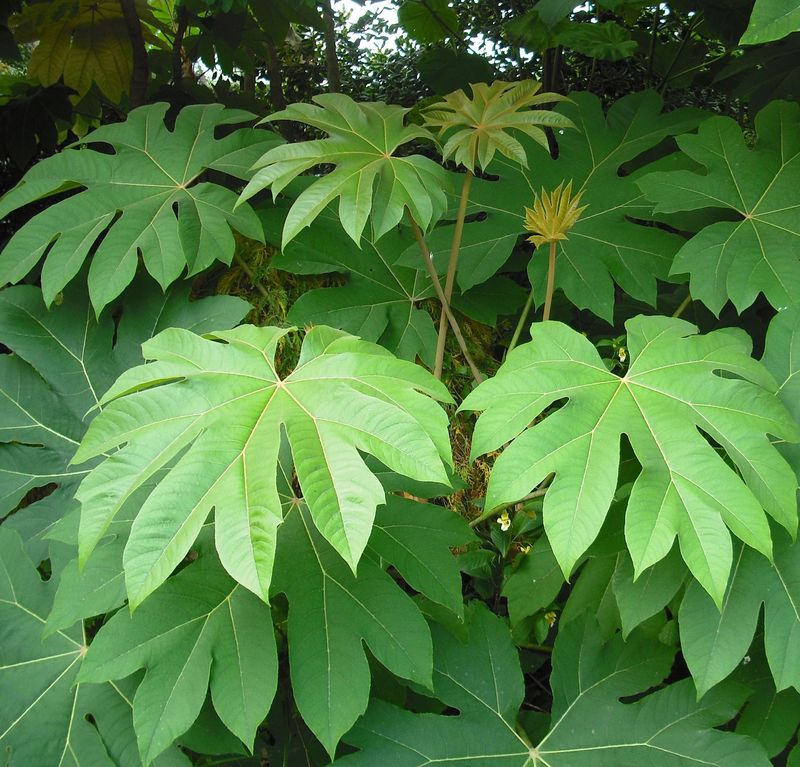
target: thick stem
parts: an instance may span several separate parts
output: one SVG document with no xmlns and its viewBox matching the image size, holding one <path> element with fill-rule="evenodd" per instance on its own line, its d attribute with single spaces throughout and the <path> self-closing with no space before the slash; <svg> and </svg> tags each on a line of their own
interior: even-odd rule
<svg viewBox="0 0 800 767">
<path fill-rule="evenodd" d="M 552 241 L 550 244 L 546 294 L 543 315 L 543 321 L 549 320 L 550 316 L 551 306 L 554 289 L 555 268 L 556 258 L 556 242 Z"/>
<path fill-rule="evenodd" d="M 324 26 L 324 32 L 328 88 L 328 92 L 339 92 L 341 88 L 339 64 L 336 49 L 335 19 L 330 0 L 320 0 L 321 7 Z"/>
<path fill-rule="evenodd" d="M 234 259 L 250 280 L 253 285 L 263 297 L 268 298 L 269 294 L 260 281 L 256 277 L 253 271 L 244 259 L 240 255 L 235 253 L 234 255 Z"/>
<path fill-rule="evenodd" d="M 691 294 L 688 294 L 674 312 L 672 316 L 675 318 L 679 318 L 690 304 L 693 300 Z"/>
<path fill-rule="evenodd" d="M 451 310 L 438 277 L 422 232 L 411 213 L 407 210 L 409 220 L 425 265 L 441 304 L 443 313 L 446 315 L 457 341 L 460 349 L 475 380 L 479 384 L 484 380 L 482 375 L 469 354 L 464 337 L 456 319 Z"/>
<path fill-rule="evenodd" d="M 470 189 L 474 173 L 468 170 L 464 177 L 458 211 L 453 234 L 444 290 L 445 297 L 449 305 L 452 296 L 459 253 Z M 448 324 L 447 318 L 444 311 L 440 317 L 434 370 L 434 374 L 437 379 L 441 379 Z"/>
<path fill-rule="evenodd" d="M 149 72 L 146 49 L 140 21 L 134 0 L 120 0 L 120 5 L 126 29 L 132 49 L 133 65 L 129 90 L 129 100 L 130 108 L 135 108 L 145 103 L 147 89 L 149 78 Z"/>
<path fill-rule="evenodd" d="M 676 52 L 671 61 L 664 76 L 659 88 L 659 94 L 663 95 L 670 80 L 675 66 L 690 39 L 692 33 L 703 15 L 699 13 L 694 16 L 689 24 Z"/>
<path fill-rule="evenodd" d="M 509 353 L 513 350 L 518 342 L 520 335 L 525 324 L 533 302 L 534 296 L 534 290 L 532 288 L 527 299 L 512 337 L 509 345 L 506 351 L 505 356 L 507 357 Z"/>
<path fill-rule="evenodd" d="M 267 62 L 267 68 L 269 80 L 269 88 L 271 105 L 274 111 L 284 110 L 287 104 L 283 89 L 283 77 L 282 64 L 275 44 L 267 39 L 266 46 L 268 55 Z"/>
</svg>

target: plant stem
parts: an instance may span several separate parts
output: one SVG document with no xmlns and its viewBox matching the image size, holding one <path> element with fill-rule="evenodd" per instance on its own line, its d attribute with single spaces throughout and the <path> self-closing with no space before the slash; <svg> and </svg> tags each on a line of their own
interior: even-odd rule
<svg viewBox="0 0 800 767">
<path fill-rule="evenodd" d="M 146 99 L 146 94 L 149 81 L 149 72 L 147 52 L 135 0 L 119 0 L 123 19 L 132 50 L 133 67 L 129 87 L 129 99 L 130 109 L 143 105 Z"/>
<path fill-rule="evenodd" d="M 452 312 L 445 296 L 421 230 L 408 209 L 407 214 L 425 265 L 445 314 L 456 338 L 460 349 L 470 369 L 474 379 L 479 384 L 484 380 L 482 375 L 469 354 L 463 335 L 456 319 Z"/>
<path fill-rule="evenodd" d="M 687 294 L 687 295 L 675 311 L 672 316 L 676 318 L 680 317 L 693 300 L 691 294 Z"/>
<path fill-rule="evenodd" d="M 256 278 L 254 273 L 250 267 L 242 257 L 238 253 L 234 253 L 234 259 L 236 262 L 248 277 L 253 285 L 263 297 L 267 298 L 269 295 L 267 291 L 258 279 Z"/>
<path fill-rule="evenodd" d="M 469 527 L 475 527 L 483 521 L 499 514 L 511 507 L 537 498 L 543 497 L 549 487 L 549 482 L 545 481 L 546 483 L 522 498 L 516 500 L 496 507 L 494 509 L 486 510 L 479 516 L 469 522 Z"/>
<path fill-rule="evenodd" d="M 509 345 L 504 356 L 504 359 L 514 349 L 519 339 L 522 330 L 525 324 L 533 302 L 534 296 L 534 290 L 532 287 L 524 306 L 520 317 L 513 334 Z"/>
<path fill-rule="evenodd" d="M 456 271 L 470 189 L 473 177 L 472 171 L 467 170 L 463 182 L 457 217 L 453 234 L 444 290 L 444 294 L 448 303 L 450 302 L 454 285 Z M 443 312 L 440 318 L 437 340 L 437 344 L 434 369 L 434 374 L 437 379 L 441 379 L 448 324 L 447 315 Z"/>
<path fill-rule="evenodd" d="M 549 320 L 550 316 L 551 306 L 554 289 L 555 268 L 556 250 L 556 241 L 550 242 L 547 284 L 543 314 L 543 321 Z"/>
<path fill-rule="evenodd" d="M 547 654 L 551 654 L 553 650 L 552 646 L 533 643 L 526 643 L 524 644 L 517 644 L 516 646 L 520 648 Z"/>
</svg>

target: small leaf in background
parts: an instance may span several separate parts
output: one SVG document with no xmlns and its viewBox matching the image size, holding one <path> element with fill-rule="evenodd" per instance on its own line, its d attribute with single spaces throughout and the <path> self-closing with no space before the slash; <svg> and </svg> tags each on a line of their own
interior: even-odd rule
<svg viewBox="0 0 800 767">
<path fill-rule="evenodd" d="M 339 215 L 342 226 L 355 243 L 359 243 L 366 224 L 370 219 L 374 238 L 378 239 L 400 222 L 407 206 L 418 225 L 425 230 L 441 216 L 446 207 L 445 189 L 448 176 L 439 164 L 421 155 L 397 155 L 399 148 L 414 140 L 432 140 L 431 134 L 420 126 L 404 124 L 408 109 L 376 102 L 358 103 L 344 94 L 330 93 L 313 96 L 314 104 L 292 104 L 286 109 L 268 116 L 265 121 L 294 120 L 326 132 L 328 138 L 283 145 L 269 150 L 253 166 L 253 176 L 238 199 L 240 203 L 262 190 L 270 188 L 274 198 L 297 176 L 323 162 L 337 166 L 329 173 L 317 179 L 299 195 L 289 212 L 283 229 L 282 242 L 283 248 L 334 200 L 339 198 Z"/>
<path fill-rule="evenodd" d="M 243 179 L 249 178 L 248 168 L 266 148 L 282 141 L 273 133 L 251 130 L 237 130 L 218 140 L 214 131 L 253 119 L 249 112 L 226 110 L 220 105 L 192 105 L 182 110 L 172 131 L 163 122 L 168 106 L 162 102 L 132 111 L 124 122 L 102 126 L 62 152 L 36 164 L 17 185 L 0 200 L 0 216 L 68 189 L 84 189 L 56 202 L 34 216 L 14 233 L 0 255 L 0 283 L 19 282 L 44 258 L 41 276 L 43 294 L 47 306 L 76 275 L 87 258 L 91 258 L 88 280 L 92 304 L 98 314 L 133 281 L 140 254 L 147 270 L 164 290 L 185 271 L 193 276 L 218 259 L 229 264 L 234 252 L 233 228 L 252 239 L 263 240 L 261 225 L 249 205 L 234 210 L 236 194 L 222 185 L 198 179 L 205 171 L 214 170 Z M 115 153 L 95 151 L 89 147 L 95 143 L 111 145 Z"/>
<path fill-rule="evenodd" d="M 693 326 L 680 319 L 641 316 L 626 323 L 630 364 L 623 378 L 610 373 L 587 338 L 559 323 L 534 324 L 531 342 L 516 348 L 494 378 L 483 383 L 466 398 L 461 409 L 487 411 L 478 418 L 472 445 L 472 458 L 511 443 L 495 462 L 487 491 L 487 510 L 519 500 L 555 471 L 544 501 L 544 525 L 555 555 L 567 577 L 603 525 L 617 486 L 620 435 L 625 432 L 643 469 L 633 486 L 627 506 L 625 536 L 637 575 L 667 555 L 677 535 L 684 560 L 707 592 L 721 605 L 733 557 L 728 528 L 749 545 L 771 557 L 772 543 L 766 512 L 793 533 L 797 527 L 796 478 L 767 436 L 798 441 L 800 429 L 775 396 L 775 382 L 765 368 L 750 357 L 750 340 L 745 334 L 723 329 L 700 337 Z M 741 473 L 740 479 L 702 434 L 707 434 L 726 451 Z M 542 420 L 536 418 L 563 397 L 569 402 Z M 738 377 L 726 379 L 716 374 L 720 369 Z"/>
<path fill-rule="evenodd" d="M 593 58 L 610 61 L 618 61 L 632 57 L 637 48 L 637 42 L 631 39 L 630 31 L 611 20 L 603 23 L 570 23 L 558 31 L 556 38 L 561 45 Z"/>
<path fill-rule="evenodd" d="M 435 400 L 449 401 L 445 387 L 421 367 L 395 358 L 383 348 L 321 325 L 306 333 L 296 369 L 282 380 L 277 373 L 275 359 L 278 343 L 290 330 L 266 327 L 243 326 L 202 336 L 171 328 L 143 344 L 143 355 L 154 362 L 128 370 L 104 396 L 102 413 L 93 421 L 73 461 L 82 462 L 120 446 L 83 481 L 76 497 L 81 501 L 80 553 L 84 562 L 128 497 L 157 471 L 177 459 L 144 503 L 134 521 L 124 557 L 127 593 L 133 609 L 155 590 L 183 560 L 211 511 L 215 507 L 216 544 L 223 566 L 235 579 L 266 601 L 275 553 L 276 533 L 283 516 L 275 480 L 282 430 L 288 435 L 296 472 L 316 526 L 354 571 L 370 535 L 376 506 L 385 501 L 384 491 L 359 454 L 359 450 L 374 456 L 386 466 L 412 479 L 447 483 L 446 465 L 452 465 L 446 415 Z"/>
</svg>

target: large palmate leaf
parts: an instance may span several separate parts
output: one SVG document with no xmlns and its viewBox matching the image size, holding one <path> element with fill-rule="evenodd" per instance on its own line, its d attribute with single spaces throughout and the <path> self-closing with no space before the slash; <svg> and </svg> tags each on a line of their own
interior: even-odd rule
<svg viewBox="0 0 800 767">
<path fill-rule="evenodd" d="M 672 273 L 690 273 L 692 295 L 718 314 L 729 297 L 739 312 L 751 305 L 761 291 L 774 307 L 786 306 L 800 299 L 800 227 L 797 222 L 800 208 L 800 107 L 797 103 L 773 102 L 756 115 L 757 142 L 749 148 L 738 124 L 729 117 L 713 117 L 702 123 L 697 135 L 679 136 L 678 143 L 684 154 L 704 167 L 701 172 L 679 171 L 651 173 L 640 179 L 639 185 L 648 198 L 656 203 L 656 211 L 669 213 L 707 209 L 720 209 L 735 213 L 740 218 L 735 221 L 719 221 L 703 228 L 680 249 L 672 269 Z"/>
<path fill-rule="evenodd" d="M 790 686 L 800 689 L 800 545 L 781 535 L 776 538 L 773 563 L 746 548 L 738 551 L 721 611 L 713 609 L 704 593 L 694 584 L 688 588 L 680 609 L 681 640 L 683 651 L 699 692 L 703 692 L 732 673 L 750 647 L 763 603 L 764 607 L 764 642 L 767 660 L 778 692 Z M 778 313 L 770 324 L 763 361 L 779 383 L 779 396 L 796 420 L 800 422 L 800 305 Z M 800 469 L 797 445 L 781 447 L 796 469 Z"/>
<path fill-rule="evenodd" d="M 450 549 L 476 540 L 462 517 L 442 507 L 388 496 L 386 506 L 379 507 L 366 555 L 359 564 L 357 577 L 316 530 L 305 503 L 295 496 L 290 475 L 291 459 L 284 443 L 279 464 L 278 489 L 287 516 L 280 529 L 273 593 L 283 592 L 289 601 L 288 640 L 293 695 L 301 716 L 331 755 L 340 739 L 367 707 L 371 683 L 364 642 L 374 657 L 394 673 L 429 687 L 431 666 L 430 632 L 419 610 L 403 588 L 383 570 L 390 563 L 408 583 L 461 618 L 463 612 L 459 566 Z"/>
<path fill-rule="evenodd" d="M 741 686 L 718 690 L 698 704 L 690 683 L 680 681 L 633 703 L 620 703 L 620 697 L 636 695 L 662 682 L 669 673 L 674 652 L 637 632 L 625 643 L 618 635 L 604 646 L 594 621 L 576 620 L 560 630 L 553 655 L 552 687 L 554 698 L 549 731 L 534 747 L 517 719 L 524 692 L 523 678 L 507 627 L 481 605 L 473 604 L 469 613 L 469 641 L 463 643 L 437 625 L 432 626 L 434 649 L 434 693 L 444 704 L 459 710 L 459 716 L 416 715 L 375 699 L 366 714 L 345 739 L 361 751 L 336 762 L 344 767 L 419 767 L 439 763 L 463 767 L 489 764 L 504 767 L 613 767 L 648 764 L 658 767 L 695 767 L 699 764 L 722 767 L 768 767 L 769 761 L 760 746 L 748 738 L 712 729 L 734 717 L 743 700 Z"/>
<path fill-rule="evenodd" d="M 86 638 L 80 623 L 42 639 L 42 633 L 53 599 L 54 583 L 42 581 L 33 563 L 25 553 L 18 535 L 4 525 L 0 532 L 0 701 L 0 750 L 8 767 L 78 767 L 85 764 L 94 767 L 140 767 L 132 724 L 130 699 L 134 685 L 129 681 L 101 685 L 76 682 L 86 651 Z M 178 749 L 171 748 L 153 763 L 157 767 L 188 767 L 190 761 Z"/>
<path fill-rule="evenodd" d="M 182 452 L 181 456 L 141 507 L 125 551 L 126 585 L 133 608 L 165 580 L 187 553 L 213 506 L 216 510 L 216 542 L 221 561 L 232 577 L 266 600 L 274 558 L 276 531 L 283 518 L 275 478 L 282 428 L 289 438 L 296 472 L 316 525 L 354 570 L 370 534 L 376 506 L 386 499 L 382 487 L 359 455 L 359 449 L 374 456 L 391 469 L 414 479 L 447 483 L 445 464 L 451 464 L 446 415 L 433 399 L 449 400 L 445 387 L 420 367 L 398 360 L 382 348 L 321 325 L 306 333 L 296 369 L 282 380 L 275 370 L 277 344 L 289 330 L 244 326 L 234 330 L 216 332 L 204 338 L 183 330 L 169 329 L 142 345 L 143 355 L 154 362 L 124 373 L 100 402 L 108 405 L 92 424 L 74 459 L 78 463 L 125 444 L 84 479 L 77 495 L 82 505 L 80 538 L 81 558 L 85 560 L 129 495 Z"/>
<path fill-rule="evenodd" d="M 100 127 L 72 147 L 36 164 L 13 190 L 0 200 L 0 216 L 66 189 L 85 188 L 43 210 L 15 233 L 0 256 L 0 283 L 18 282 L 45 256 L 41 279 L 45 301 L 49 305 L 60 290 L 77 274 L 86 258 L 93 252 L 88 278 L 92 303 L 98 313 L 134 279 L 140 253 L 148 271 L 164 289 L 186 269 L 191 276 L 210 265 L 216 258 L 229 264 L 235 248 L 231 227 L 254 239 L 263 240 L 261 226 L 249 205 L 233 210 L 237 195 L 222 185 L 199 179 L 204 172 L 214 170 L 242 179 L 249 178 L 248 167 L 266 149 L 281 140 L 267 131 L 237 130 L 218 140 L 214 134 L 219 128 L 248 121 L 253 116 L 240 110 L 225 110 L 220 104 L 188 106 L 178 116 L 173 131 L 163 124 L 168 104 L 156 104 L 133 110 L 125 122 Z M 95 151 L 87 146 L 96 143 L 111 145 L 115 153 Z"/>
<path fill-rule="evenodd" d="M 328 133 L 329 138 L 285 145 L 271 149 L 254 165 L 255 173 L 241 195 L 240 202 L 269 187 L 275 197 L 297 176 L 321 163 L 337 165 L 334 170 L 314 181 L 294 202 L 284 225 L 282 241 L 283 247 L 315 219 L 331 202 L 338 198 L 341 225 L 357 245 L 370 218 L 374 238 L 378 239 L 398 223 L 407 207 L 415 221 L 424 229 L 439 218 L 446 206 L 445 189 L 449 176 L 438 164 L 420 155 L 397 156 L 398 148 L 414 140 L 432 140 L 432 135 L 423 127 L 403 124 L 408 109 L 381 103 L 358 103 L 343 94 L 329 93 L 312 97 L 315 104 L 292 104 L 287 109 L 269 116 L 267 120 L 296 120 Z"/>
<path fill-rule="evenodd" d="M 190 303 L 188 283 L 163 294 L 152 282 L 138 280 L 118 304 L 116 321 L 108 312 L 97 321 L 88 299 L 85 286 L 78 283 L 66 290 L 60 303 L 47 309 L 40 289 L 32 286 L 14 286 L 0 292 L 0 341 L 14 353 L 0 356 L 0 517 L 7 515 L 33 489 L 56 483 L 57 491 L 39 501 L 31 497 L 25 509 L 7 520 L 7 524 L 25 527 L 26 546 L 40 540 L 39 533 L 62 516 L 79 482 L 88 470 L 67 465 L 98 406 L 100 397 L 123 371 L 142 361 L 140 344 L 166 327 L 177 326 L 204 332 L 214 327 L 229 327 L 238 323 L 250 308 L 245 301 L 232 297 L 210 297 Z"/>
<path fill-rule="evenodd" d="M 269 608 L 226 574 L 213 554 L 206 554 L 167 583 L 133 615 L 122 609 L 99 632 L 93 640 L 78 677 L 81 682 L 99 682 L 123 678 L 144 666 L 147 670 L 133 700 L 133 720 L 142 761 L 147 765 L 197 720 L 209 688 L 214 707 L 226 727 L 251 748 L 256 729 L 266 716 L 277 685 L 277 655 Z"/>
<path fill-rule="evenodd" d="M 329 325 L 378 343 L 403 359 L 414 360 L 418 357 L 429 367 L 433 366 L 437 336 L 430 315 L 420 304 L 436 295 L 428 273 L 423 270 L 418 250 L 415 265 L 399 266 L 396 261 L 415 239 L 409 228 L 398 228 L 376 241 L 364 236 L 359 249 L 355 248 L 334 214 L 326 210 L 310 227 L 299 234 L 271 263 L 277 268 L 300 274 L 319 274 L 338 272 L 346 275 L 346 284 L 335 287 L 307 290 L 293 304 L 286 318 L 291 322 L 306 326 L 318 324 Z M 477 290 L 475 296 L 455 295 L 452 304 L 478 322 L 495 325 L 498 314 L 513 314 L 524 302 L 524 291 L 507 277 L 498 276 Z M 282 209 L 272 208 L 260 213 L 268 241 L 279 242 L 284 216 Z M 438 264 L 439 254 L 433 253 Z"/>
<path fill-rule="evenodd" d="M 652 91 L 623 97 L 604 114 L 599 98 L 589 93 L 570 93 L 570 102 L 559 105 L 556 111 L 576 124 L 578 131 L 566 131 L 558 136 L 559 156 L 554 160 L 538 143 L 522 138 L 528 157 L 529 172 L 524 172 L 517 163 L 500 156 L 493 161 L 492 172 L 500 177 L 497 181 L 475 179 L 466 216 L 478 218 L 464 227 L 458 281 L 463 290 L 487 280 L 507 260 L 520 234 L 524 233 L 524 205 L 530 206 L 541 187 L 550 191 L 565 180 L 572 180 L 574 193 L 583 191 L 581 203 L 589 206 L 564 242 L 559 243 L 555 283 L 573 303 L 609 320 L 614 312 L 614 282 L 633 297 L 655 304 L 657 280 L 667 277 L 673 256 L 683 241 L 679 236 L 639 223 L 651 219 L 652 208 L 634 182 L 642 174 L 642 169 L 622 176 L 621 167 L 634 160 L 669 136 L 695 128 L 703 113 L 687 108 L 662 114 L 662 99 Z M 428 239 L 432 252 L 448 250 L 455 216 L 448 214 L 448 222 L 434 229 Z M 534 285 L 543 285 L 547 259 L 534 254 L 529 269 Z"/>
<path fill-rule="evenodd" d="M 132 47 L 120 3 L 113 0 L 47 0 L 25 6 L 22 12 L 11 19 L 18 42 L 37 43 L 31 52 L 28 68 L 28 74 L 46 86 L 62 82 L 81 96 L 85 95 L 94 82 L 112 102 L 119 103 L 129 87 L 133 65 Z M 137 1 L 138 10 L 143 15 L 147 14 L 147 4 Z"/>
<path fill-rule="evenodd" d="M 765 511 L 793 533 L 797 524 L 794 474 L 766 435 L 793 440 L 800 438 L 800 429 L 774 395 L 775 383 L 768 371 L 750 356 L 750 340 L 744 333 L 722 330 L 701 337 L 690 323 L 673 318 L 639 317 L 626 323 L 630 366 L 622 378 L 610 372 L 586 337 L 557 322 L 534 325 L 531 342 L 514 350 L 496 376 L 470 394 L 461 407 L 486 411 L 477 422 L 472 448 L 473 457 L 493 450 L 513 439 L 495 464 L 487 491 L 487 510 L 521 498 L 554 471 L 555 477 L 544 499 L 544 525 L 555 555 L 566 575 L 598 534 L 616 489 L 621 435 L 626 435 L 643 470 L 633 485 L 626 513 L 625 535 L 636 575 L 668 554 L 677 535 L 683 556 L 692 572 L 717 603 L 721 603 L 733 557 L 728 528 L 749 545 L 771 556 L 771 537 Z M 739 477 L 704 435 L 721 447 L 739 470 Z M 538 416 L 563 398 L 568 403 L 540 421 Z"/>
</svg>

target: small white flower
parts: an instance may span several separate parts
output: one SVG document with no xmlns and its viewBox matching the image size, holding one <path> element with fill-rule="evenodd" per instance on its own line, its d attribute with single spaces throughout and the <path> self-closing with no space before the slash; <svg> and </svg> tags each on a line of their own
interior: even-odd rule
<svg viewBox="0 0 800 767">
<path fill-rule="evenodd" d="M 505 511 L 498 517 L 497 522 L 499 523 L 501 530 L 505 532 L 510 528 L 511 524 L 511 520 L 509 515 L 507 511 Z"/>
</svg>

